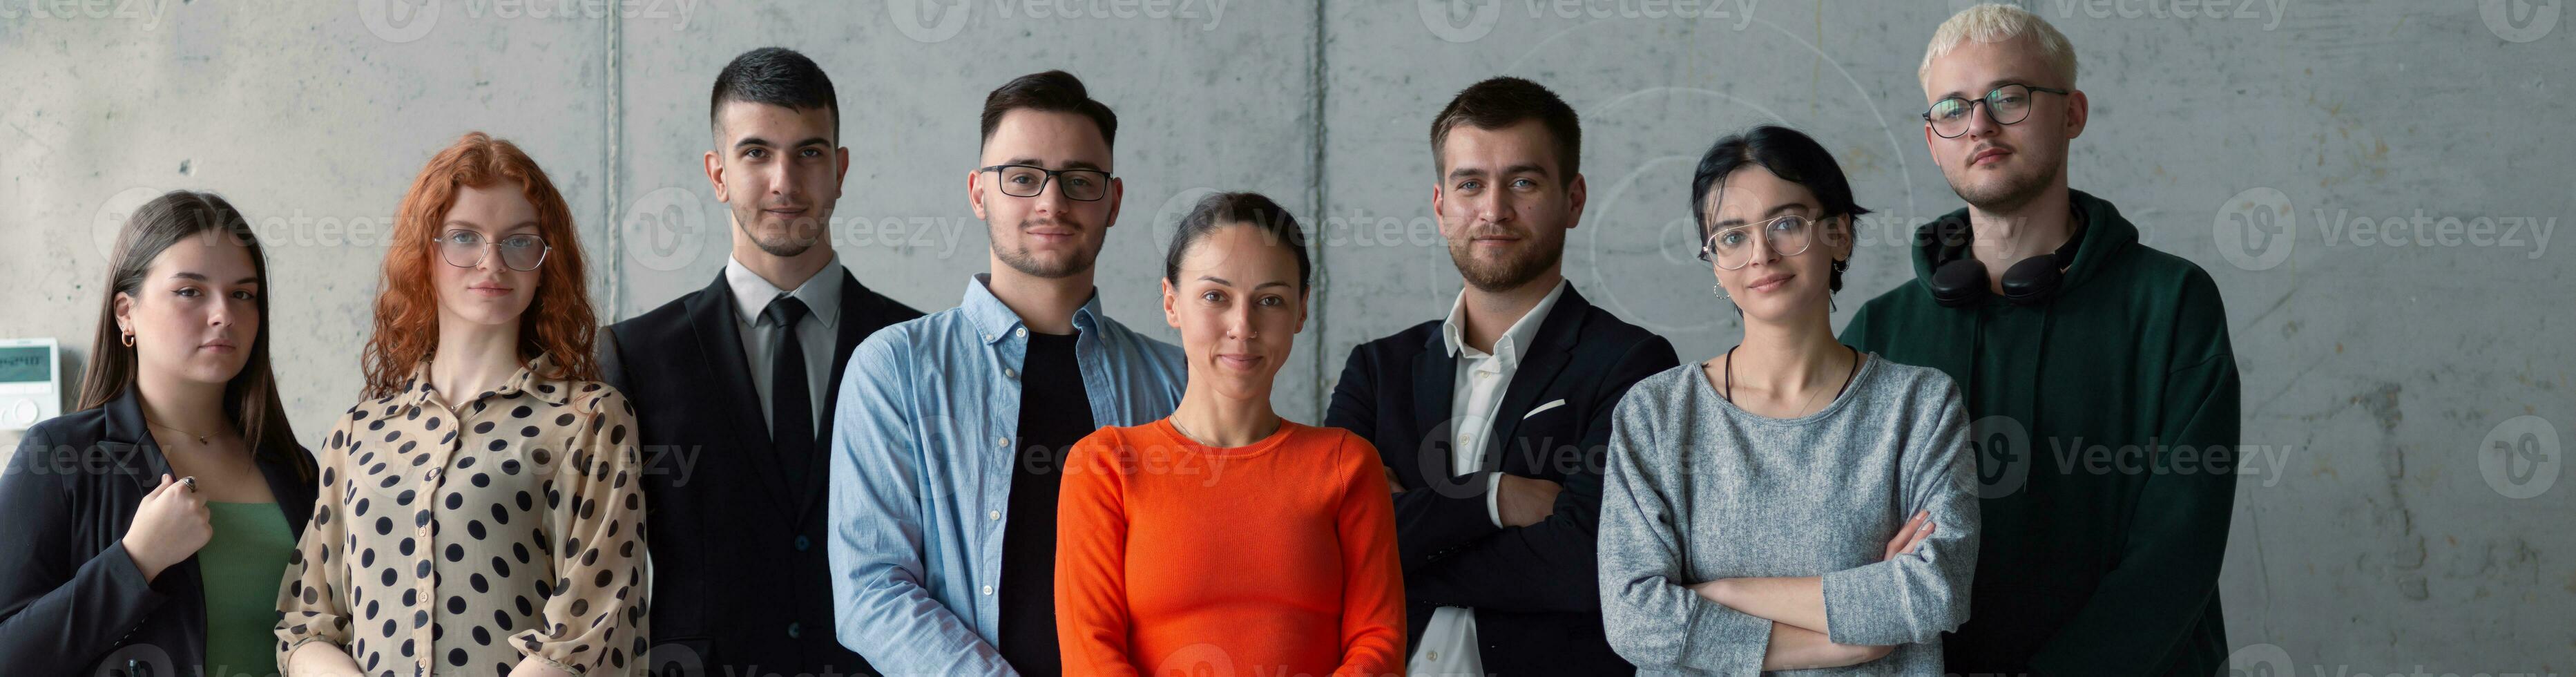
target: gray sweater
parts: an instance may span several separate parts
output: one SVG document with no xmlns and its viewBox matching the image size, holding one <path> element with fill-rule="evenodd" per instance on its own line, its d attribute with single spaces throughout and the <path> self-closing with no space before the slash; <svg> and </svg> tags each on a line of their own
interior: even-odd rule
<svg viewBox="0 0 2576 677">
<path fill-rule="evenodd" d="M 1861 665 L 1798 674 L 1936 675 L 1943 669 L 1939 636 L 1966 620 L 1978 535 L 1975 474 L 1959 392 L 1938 370 L 1889 363 L 1873 355 L 1864 360 L 1845 391 L 1815 414 L 1789 420 L 1752 415 L 1725 400 L 1694 363 L 1661 372 L 1633 385 L 1616 408 L 1599 520 L 1599 575 L 1607 635 L 1617 652 L 1649 674 L 1751 674 L 1759 672 L 1773 623 L 1705 599 L 1684 586 L 1721 578 L 1821 576 L 1829 638 L 1840 644 L 1899 645 L 1889 656 Z M 1911 553 L 1881 561 L 1885 545 L 1915 512 L 1928 509 L 1937 529 Z"/>
</svg>

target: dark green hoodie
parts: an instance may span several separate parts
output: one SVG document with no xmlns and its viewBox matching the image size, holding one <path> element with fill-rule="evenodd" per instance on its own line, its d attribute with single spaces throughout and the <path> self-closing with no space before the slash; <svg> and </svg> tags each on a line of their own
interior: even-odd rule
<svg viewBox="0 0 2576 677">
<path fill-rule="evenodd" d="M 1897 362 L 1939 368 L 1965 389 L 1979 469 L 1982 529 L 1968 622 L 1945 638 L 1946 663 L 1951 673 L 2124 674 L 2216 674 L 2228 655 L 2216 586 L 2231 519 L 2239 431 L 2240 389 L 2220 295 L 2211 277 L 2194 263 L 2140 244 L 2137 229 L 2109 203 L 2071 190 L 2081 241 L 2055 300 L 2026 308 L 1992 295 L 1963 309 L 1938 306 L 1927 287 L 1939 247 L 1932 222 L 1917 230 L 1914 280 L 1867 302 L 1843 332 L 1841 341 Z M 1964 208 L 1942 220 L 1968 218 Z"/>
</svg>

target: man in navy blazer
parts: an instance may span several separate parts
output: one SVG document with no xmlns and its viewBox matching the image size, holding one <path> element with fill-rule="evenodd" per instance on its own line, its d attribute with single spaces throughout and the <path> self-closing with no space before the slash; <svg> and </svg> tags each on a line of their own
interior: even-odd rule
<svg viewBox="0 0 2576 677">
<path fill-rule="evenodd" d="M 1586 188 L 1578 169 L 1580 134 L 1574 111 L 1553 93 L 1527 80 L 1504 77 L 1481 82 L 1460 93 L 1434 121 L 1430 138 L 1438 166 L 1432 205 L 1465 286 L 1449 315 L 1355 347 L 1334 391 L 1324 423 L 1354 431 L 1376 445 L 1390 474 L 1409 609 L 1409 675 L 1603 675 L 1635 672 L 1608 646 L 1599 608 L 1594 540 L 1603 466 L 1614 407 L 1632 383 L 1679 364 L 1670 342 L 1590 304 L 1566 282 L 1560 269 L 1565 232 L 1579 225 Z"/>
</svg>

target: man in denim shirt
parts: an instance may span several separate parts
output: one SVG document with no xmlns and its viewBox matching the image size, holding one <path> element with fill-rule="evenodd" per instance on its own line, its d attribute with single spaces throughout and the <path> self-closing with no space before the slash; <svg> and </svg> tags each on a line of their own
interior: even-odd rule
<svg viewBox="0 0 2576 677">
<path fill-rule="evenodd" d="M 831 445 L 830 550 L 838 638 L 887 675 L 1049 675 L 1061 673 L 1052 614 L 1056 488 L 1064 449 L 1099 426 L 1144 424 L 1174 411 L 1186 376 L 1181 349 L 1137 334 L 1102 314 L 1093 284 L 1093 265 L 1117 214 L 1123 186 L 1110 172 L 1116 117 L 1068 73 L 1052 71 L 1019 78 L 990 93 L 982 117 L 982 157 L 968 177 L 970 202 L 991 233 L 991 272 L 969 282 L 961 306 L 881 330 L 858 347 L 845 372 Z"/>
</svg>

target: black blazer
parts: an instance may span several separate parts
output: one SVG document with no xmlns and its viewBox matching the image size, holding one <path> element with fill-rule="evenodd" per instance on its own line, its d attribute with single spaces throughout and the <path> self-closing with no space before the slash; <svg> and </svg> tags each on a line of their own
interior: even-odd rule
<svg viewBox="0 0 2576 677">
<path fill-rule="evenodd" d="M 171 469 L 147 428 L 133 388 L 106 404 L 44 421 L 27 432 L 0 481 L 0 661 L 9 674 L 154 677 L 200 674 L 205 657 L 207 630 L 199 569 L 194 556 L 169 567 L 148 584 L 120 542 L 143 499 Z M 310 453 L 299 447 L 286 454 L 292 465 L 258 457 L 257 463 L 291 530 L 300 538 L 311 515 L 318 480 Z"/>
<path fill-rule="evenodd" d="M 826 537 L 826 459 L 817 458 L 801 486 L 789 486 L 774 453 L 738 331 L 733 293 L 720 273 L 714 283 L 639 316 L 612 325 L 600 341 L 604 378 L 632 401 L 637 413 L 645 461 L 648 546 L 656 572 L 650 616 L 655 647 L 650 659 L 657 675 L 676 665 L 689 675 L 758 670 L 758 674 L 871 674 L 866 662 L 836 641 Z M 845 272 L 833 362 L 823 389 L 826 415 L 814 423 L 819 440 L 828 440 L 842 371 L 855 347 L 876 330 L 923 314 L 870 290 Z"/>
<path fill-rule="evenodd" d="M 1538 329 L 1500 403 L 1485 439 L 1485 468 L 1451 477 L 1452 413 L 1456 360 L 1447 351 L 1438 319 L 1354 348 L 1333 394 L 1324 422 L 1370 439 L 1406 490 L 1393 498 L 1408 601 L 1409 646 L 1417 646 L 1434 611 L 1441 606 L 1474 606 L 1483 667 L 1492 675 L 1631 675 L 1635 670 L 1613 651 L 1606 640 L 1600 608 L 1595 541 L 1602 475 L 1615 405 L 1634 382 L 1679 364 L 1670 342 L 1592 305 L 1569 286 Z M 1549 520 L 1529 527 L 1499 528 L 1489 516 L 1486 496 L 1490 475 L 1496 472 L 1558 482 L 1564 486 Z"/>
</svg>

